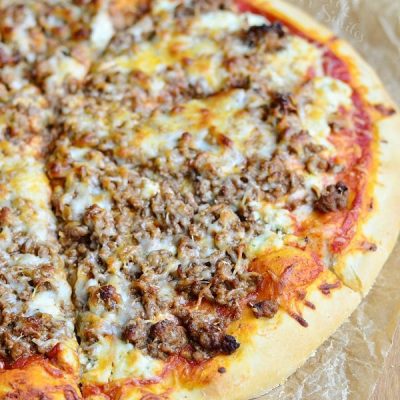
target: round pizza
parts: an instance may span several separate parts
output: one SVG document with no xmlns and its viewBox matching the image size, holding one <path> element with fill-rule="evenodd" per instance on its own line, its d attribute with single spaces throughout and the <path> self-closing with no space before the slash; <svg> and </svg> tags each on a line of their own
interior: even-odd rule
<svg viewBox="0 0 400 400">
<path fill-rule="evenodd" d="M 400 115 L 376 75 L 348 44 L 295 8 L 279 0 L 0 0 L 0 399 L 93 400 L 245 400 L 261 394 L 284 382 L 349 316 L 369 290 L 394 245 L 400 227 L 398 174 L 400 169 Z"/>
</svg>

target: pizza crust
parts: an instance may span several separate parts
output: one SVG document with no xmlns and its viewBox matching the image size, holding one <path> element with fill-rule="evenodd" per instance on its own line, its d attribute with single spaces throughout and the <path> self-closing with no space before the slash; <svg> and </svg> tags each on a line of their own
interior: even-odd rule
<svg viewBox="0 0 400 400">
<path fill-rule="evenodd" d="M 39 359 L 18 368 L 0 371 L 0 398 L 21 399 L 29 399 L 33 400 L 38 399 L 61 400 L 77 400 L 81 399 L 76 376 L 68 374 L 64 371 L 57 368 L 47 360 Z"/>
</svg>

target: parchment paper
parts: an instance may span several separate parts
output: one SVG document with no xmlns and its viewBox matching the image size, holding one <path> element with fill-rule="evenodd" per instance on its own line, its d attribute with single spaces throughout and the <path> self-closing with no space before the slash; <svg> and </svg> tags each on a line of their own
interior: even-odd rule
<svg viewBox="0 0 400 400">
<path fill-rule="evenodd" d="M 400 320 L 400 240 L 394 252 L 384 268 L 371 292 L 352 316 L 316 353 L 316 354 L 283 385 L 261 398 L 266 400 L 366 400 L 373 394 L 376 383 L 382 371 L 385 358 L 389 352 L 396 327 Z M 331 27 L 337 35 L 350 41 L 375 68 L 396 101 L 400 105 L 400 0 L 288 0 L 307 11 L 323 23 Z"/>
</svg>

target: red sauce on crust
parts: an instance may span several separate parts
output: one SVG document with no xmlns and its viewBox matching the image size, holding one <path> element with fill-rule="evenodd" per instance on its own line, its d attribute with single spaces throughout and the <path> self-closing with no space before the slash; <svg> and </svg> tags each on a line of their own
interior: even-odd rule
<svg viewBox="0 0 400 400">
<path fill-rule="evenodd" d="M 367 199 L 367 179 L 373 165 L 372 152 L 373 137 L 372 132 L 372 124 L 371 117 L 363 103 L 360 94 L 354 90 L 352 98 L 355 110 L 353 118 L 354 124 L 354 129 L 350 132 L 341 131 L 339 135 L 345 140 L 339 147 L 352 148 L 355 144 L 359 150 L 358 154 L 345 158 L 346 164 L 345 171 L 337 178 L 346 182 L 354 197 L 349 209 L 342 212 L 340 217 L 336 223 L 337 228 L 336 233 L 331 243 L 331 250 L 335 253 L 339 253 L 346 249 L 356 234 L 357 227 L 357 223 L 361 217 Z M 348 142 L 348 147 L 345 143 Z"/>
</svg>

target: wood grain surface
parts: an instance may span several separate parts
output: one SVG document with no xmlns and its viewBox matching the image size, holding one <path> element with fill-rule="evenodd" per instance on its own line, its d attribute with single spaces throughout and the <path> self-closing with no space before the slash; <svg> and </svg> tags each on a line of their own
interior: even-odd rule
<svg viewBox="0 0 400 400">
<path fill-rule="evenodd" d="M 396 400 L 400 399 L 400 325 L 397 329 L 397 332 L 395 336 L 393 346 L 389 355 L 385 362 L 382 375 L 378 382 L 374 393 L 370 400 Z"/>
</svg>

